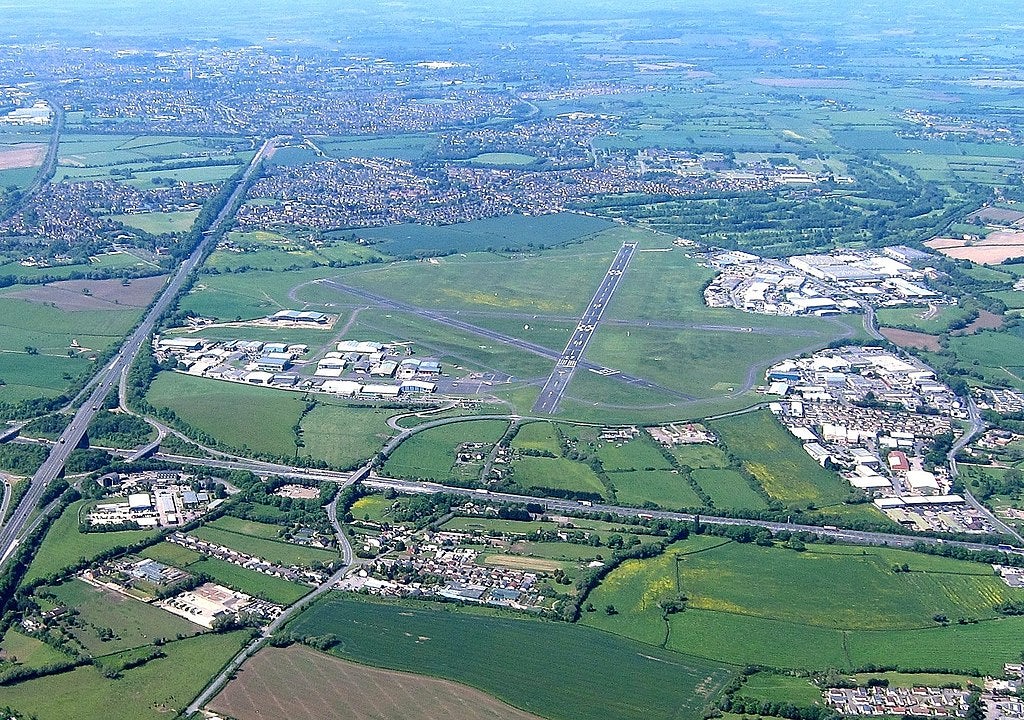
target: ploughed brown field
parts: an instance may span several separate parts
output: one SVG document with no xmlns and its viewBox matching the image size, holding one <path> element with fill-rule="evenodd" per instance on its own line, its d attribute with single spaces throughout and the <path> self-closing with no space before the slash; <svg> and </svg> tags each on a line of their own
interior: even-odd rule
<svg viewBox="0 0 1024 720">
<path fill-rule="evenodd" d="M 165 275 L 133 279 L 126 287 L 120 279 L 100 280 L 74 280 L 53 282 L 46 285 L 31 286 L 25 289 L 8 293 L 6 297 L 18 298 L 34 302 L 49 304 L 63 310 L 72 311 L 98 309 L 128 309 L 145 307 L 166 281 Z"/>
<path fill-rule="evenodd" d="M 933 335 L 889 327 L 882 327 L 878 329 L 882 335 L 895 344 L 901 347 L 907 347 L 920 349 L 930 351 L 937 351 L 941 349 L 938 337 Z"/>
<path fill-rule="evenodd" d="M 42 163 L 46 153 L 46 145 L 30 143 L 22 143 L 24 144 L 0 146 L 0 170 L 30 168 L 38 166 Z"/>
<path fill-rule="evenodd" d="M 381 720 L 389 718 L 410 720 L 540 720 L 535 716 L 515 709 L 478 690 L 454 682 L 423 676 L 369 667 L 326 655 L 301 645 L 293 645 L 286 648 L 266 647 L 250 659 L 209 705 L 211 711 L 242 720 L 262 720 L 285 718 L 292 720 Z"/>
</svg>

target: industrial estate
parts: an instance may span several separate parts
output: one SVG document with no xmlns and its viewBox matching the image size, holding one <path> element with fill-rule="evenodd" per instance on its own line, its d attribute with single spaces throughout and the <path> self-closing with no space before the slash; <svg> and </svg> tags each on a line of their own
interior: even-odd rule
<svg viewBox="0 0 1024 720">
<path fill-rule="evenodd" d="M 220 719 L 815 720 L 865 716 L 1024 720 L 1024 159 L 1016 8 L 935 1 L 926 10 L 780 2 L 523 6 L 276 3 L 253 9 L 183 0 L 183 23 L 158 6 L 23 7 L 0 43 L 0 699 L 4 719 Z"/>
</svg>

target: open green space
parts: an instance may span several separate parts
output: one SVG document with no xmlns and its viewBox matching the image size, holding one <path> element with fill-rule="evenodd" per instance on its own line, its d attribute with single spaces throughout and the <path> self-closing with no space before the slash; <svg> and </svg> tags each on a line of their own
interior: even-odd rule
<svg viewBox="0 0 1024 720">
<path fill-rule="evenodd" d="M 509 249 L 518 250 L 565 245 L 613 227 L 609 221 L 570 213 L 560 213 L 555 215 L 532 216 L 514 215 L 476 220 L 470 222 L 443 226 L 414 225 L 406 224 L 383 228 L 361 229 L 355 231 L 360 239 L 373 245 L 375 249 L 392 256 L 400 256 L 473 252 Z"/>
<path fill-rule="evenodd" d="M 308 566 L 315 562 L 329 563 L 338 559 L 338 554 L 329 550 L 299 545 L 282 541 L 238 533 L 207 525 L 194 530 L 191 534 L 201 539 L 259 557 L 270 562 L 287 566 Z"/>
<path fill-rule="evenodd" d="M 167 542 L 160 542 L 144 549 L 139 556 L 152 559 L 162 563 L 184 569 L 190 565 L 202 559 L 202 555 L 194 551 L 179 545 Z"/>
<path fill-rule="evenodd" d="M 643 327 L 630 328 L 605 325 L 594 335 L 586 355 L 591 361 L 647 379 L 669 388 L 697 397 L 710 397 L 732 393 L 746 385 L 750 368 L 766 365 L 773 359 L 798 355 L 807 350 L 824 347 L 833 336 L 829 334 L 814 336 L 737 331 L 718 331 L 707 329 L 667 330 Z"/>
<path fill-rule="evenodd" d="M 505 152 L 489 152 L 487 153 L 482 153 L 471 158 L 467 162 L 474 164 L 492 166 L 519 167 L 529 165 L 538 161 L 536 156 L 519 153 Z"/>
<path fill-rule="evenodd" d="M 97 588 L 77 579 L 73 579 L 58 586 L 45 588 L 44 592 L 54 595 L 58 603 L 77 611 L 77 623 L 72 632 L 90 655 L 97 656 L 152 644 L 155 638 L 173 639 L 177 636 L 189 636 L 203 631 L 202 627 L 153 605 L 126 597 L 110 590 Z M 104 640 L 103 631 L 110 631 Z"/>
<path fill-rule="evenodd" d="M 355 264 L 384 256 L 372 249 L 346 240 L 333 240 L 315 239 L 312 233 L 290 232 L 258 231 L 231 231 L 224 238 L 231 246 L 218 248 L 206 261 L 203 267 L 216 272 L 285 271 L 335 264 Z"/>
<path fill-rule="evenodd" d="M 39 301 L 0 296 L 0 313 L 5 319 L 0 329 L 0 377 L 3 381 L 0 391 L 0 402 L 13 402 L 36 397 L 52 397 L 58 395 L 82 374 L 94 368 L 90 356 L 120 341 L 138 318 L 139 311 L 131 308 L 119 309 L 98 308 L 69 310 L 44 301 L 42 294 Z"/>
<path fill-rule="evenodd" d="M 674 470 L 630 470 L 614 472 L 608 474 L 614 487 L 617 501 L 627 504 L 638 505 L 653 503 L 661 507 L 670 509 L 699 508 L 705 505 L 689 483 L 684 475 Z"/>
<path fill-rule="evenodd" d="M 153 382 L 146 399 L 156 408 L 169 408 L 182 421 L 192 428 L 232 448 L 268 453 L 279 456 L 293 456 L 296 450 L 293 426 L 297 424 L 305 404 L 300 394 L 173 373 L 163 372 Z"/>
<path fill-rule="evenodd" d="M 523 456 L 516 459 L 512 465 L 513 474 L 512 479 L 518 485 L 525 488 L 536 489 L 545 488 L 575 492 L 591 493 L 606 497 L 607 491 L 600 479 L 588 465 L 566 458 L 556 458 Z"/>
<path fill-rule="evenodd" d="M 716 507 L 727 508 L 734 508 L 763 509 L 767 507 L 767 503 L 762 495 L 757 492 L 740 472 L 730 469 L 696 469 L 692 471 L 691 476 L 710 498 Z"/>
<path fill-rule="evenodd" d="M 296 309 L 296 303 L 289 298 L 289 292 L 296 286 L 324 277 L 329 271 L 322 268 L 312 268 L 301 270 L 284 271 L 276 269 L 224 274 L 202 273 L 190 292 L 180 302 L 181 309 L 192 311 L 203 316 L 229 321 L 240 319 L 251 319 L 270 315 L 282 309 Z"/>
<path fill-rule="evenodd" d="M 532 422 L 521 425 L 517 430 L 511 442 L 511 447 L 520 450 L 546 451 L 556 455 L 561 455 L 561 447 L 554 424 L 546 422 Z"/>
<path fill-rule="evenodd" d="M 841 503 L 849 494 L 849 485 L 835 473 L 821 467 L 804 452 L 799 442 L 765 409 L 710 422 L 710 425 L 730 452 L 739 458 L 743 465 L 761 484 L 771 497 L 789 505 L 814 505 L 820 507 Z"/>
<path fill-rule="evenodd" d="M 879 324 L 883 326 L 891 326 L 907 328 L 916 331 L 934 334 L 938 334 L 948 331 L 951 324 L 965 317 L 969 310 L 959 305 L 941 305 L 934 314 L 930 308 L 886 308 L 878 310 L 876 316 Z"/>
<path fill-rule="evenodd" d="M 360 465 L 375 454 L 394 433 L 386 424 L 386 420 L 395 411 L 346 405 L 341 401 L 318 397 L 316 406 L 302 418 L 301 427 L 304 447 L 299 449 L 299 455 L 322 460 L 334 467 L 346 469 Z"/>
<path fill-rule="evenodd" d="M 136 228 L 152 235 L 157 235 L 186 232 L 191 228 L 199 214 L 199 210 L 194 211 L 166 212 L 152 212 L 116 215 L 111 216 L 112 219 L 127 226 Z"/>
<path fill-rule="evenodd" d="M 38 668 L 55 663 L 64 662 L 70 660 L 70 656 L 57 650 L 48 644 L 10 628 L 0 639 L 0 678 L 9 670 L 16 667 L 33 668 Z"/>
<path fill-rule="evenodd" d="M 887 664 L 909 669 L 938 668 L 991 671 L 1016 653 L 1016 645 L 1005 643 L 1006 633 L 1021 632 L 1021 618 L 1003 618 L 993 608 L 997 603 L 1024 598 L 1024 591 L 1008 588 L 986 565 L 890 549 L 847 546 L 809 546 L 805 552 L 723 541 L 715 538 L 696 538 L 672 545 L 666 553 L 652 559 L 628 561 L 608 575 L 587 600 L 599 609 L 613 604 L 619 614 L 585 613 L 583 623 L 657 645 L 727 662 L 813 670 Z M 686 596 L 686 610 L 665 618 L 659 602 Z M 952 624 L 936 622 L 938 616 L 948 617 Z M 1002 633 L 1003 641 L 985 641 Z M 970 619 L 972 623 L 958 624 L 958 618 Z M 909 571 L 893 571 L 905 563 Z"/>
<path fill-rule="evenodd" d="M 54 266 L 40 267 L 23 265 L 16 259 L 0 264 L 0 275 L 10 275 L 22 282 L 28 280 L 38 280 L 43 277 L 49 280 L 57 280 L 72 279 L 86 273 L 98 273 L 128 270 L 139 272 L 152 271 L 157 265 L 153 262 L 147 262 L 127 252 L 115 251 L 89 257 L 88 262 L 74 262 Z"/>
<path fill-rule="evenodd" d="M 234 517 L 230 515 L 224 515 L 206 524 L 206 527 L 237 533 L 270 540 L 279 540 L 282 526 Z"/>
<path fill-rule="evenodd" d="M 685 444 L 672 446 L 669 451 L 680 464 L 692 468 L 726 468 L 730 464 L 721 447 L 707 444 Z"/>
<path fill-rule="evenodd" d="M 1024 328 L 1012 327 L 1002 331 L 984 331 L 973 335 L 950 337 L 947 348 L 957 359 L 960 364 L 982 374 L 985 378 L 1009 383 L 1015 388 L 1024 388 Z"/>
<path fill-rule="evenodd" d="M 606 472 L 613 472 L 635 470 L 668 470 L 672 468 L 671 463 L 666 459 L 650 437 L 644 433 L 627 442 L 601 442 L 598 448 L 597 454 Z"/>
<path fill-rule="evenodd" d="M 382 494 L 373 494 L 359 498 L 352 506 L 350 511 L 354 519 L 371 521 L 379 523 L 390 522 L 390 510 L 397 500 L 390 500 Z"/>
<path fill-rule="evenodd" d="M 806 677 L 796 677 L 788 675 L 761 672 L 747 678 L 740 689 L 736 694 L 739 697 L 762 701 L 782 703 L 792 703 L 802 707 L 823 704 L 821 689 Z"/>
<path fill-rule="evenodd" d="M 4 703 L 36 716 L 40 720 L 67 720 L 71 708 L 77 720 L 164 720 L 172 713 L 183 711 L 187 705 L 248 639 L 248 633 L 240 631 L 222 634 L 207 634 L 165 644 L 161 649 L 165 656 L 151 661 L 140 667 L 124 670 L 118 679 L 105 678 L 95 666 L 85 666 L 70 672 L 26 681 L 3 688 Z"/>
<path fill-rule="evenodd" d="M 157 532 L 140 530 L 91 533 L 83 533 L 79 530 L 81 518 L 94 501 L 80 500 L 68 506 L 62 514 L 52 524 L 30 565 L 25 577 L 26 581 L 49 576 L 67 567 L 92 558 L 112 548 L 123 547 L 155 536 Z"/>
<path fill-rule="evenodd" d="M 332 633 L 345 640 L 332 651 L 345 658 L 369 664 L 441 677 L 466 683 L 526 711 L 567 720 L 616 720 L 634 718 L 697 720 L 706 704 L 716 698 L 731 673 L 724 666 L 647 646 L 577 626 L 466 613 L 424 605 L 371 603 L 345 596 L 328 595 L 290 624 L 288 629 L 311 636 Z M 579 672 L 581 658 L 585 658 L 586 672 Z"/>
<path fill-rule="evenodd" d="M 161 373 L 153 382 L 148 395 L 149 402 L 155 406 L 169 408 L 193 430 L 231 448 L 282 457 L 310 457 L 340 468 L 348 468 L 360 464 L 375 453 L 392 432 L 386 425 L 386 418 L 392 413 L 386 410 L 345 405 L 342 401 L 319 396 L 313 409 L 303 415 L 307 402 L 300 393 L 261 388 L 174 373 Z M 292 428 L 301 420 L 302 435 L 298 438 Z"/>
<path fill-rule="evenodd" d="M 447 424 L 419 432 L 406 440 L 391 454 L 383 468 L 384 474 L 395 477 L 420 478 L 442 482 L 451 478 L 476 479 L 465 475 L 456 464 L 456 451 L 463 443 L 483 443 L 487 445 L 484 452 L 490 452 L 490 447 L 499 440 L 508 428 L 508 422 L 499 420 L 480 420 Z M 474 465 L 478 476 L 480 466 Z"/>
<path fill-rule="evenodd" d="M 422 307 L 556 315 L 579 316 L 585 308 L 623 240 L 634 238 L 638 231 L 617 227 L 605 231 L 584 243 L 545 251 L 513 256 L 473 253 L 442 258 L 435 263 L 403 262 L 369 268 L 354 268 L 340 272 L 345 282 L 376 292 L 386 287 L 385 295 Z M 567 263 L 573 267 L 573 273 L 563 272 Z"/>
</svg>

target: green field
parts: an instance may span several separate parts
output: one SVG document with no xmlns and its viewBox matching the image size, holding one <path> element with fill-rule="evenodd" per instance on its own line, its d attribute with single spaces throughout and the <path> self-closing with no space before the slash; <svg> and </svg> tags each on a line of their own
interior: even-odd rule
<svg viewBox="0 0 1024 720">
<path fill-rule="evenodd" d="M 386 287 L 388 296 L 422 307 L 564 315 L 580 316 L 623 240 L 642 233 L 625 228 L 612 228 L 583 244 L 512 257 L 474 253 L 443 258 L 436 264 L 407 262 L 341 271 L 345 282 L 375 291 Z M 572 264 L 573 273 L 564 273 L 565 264 Z"/>
<path fill-rule="evenodd" d="M 9 629 L 0 639 L 0 678 L 7 671 L 15 667 L 38 668 L 51 664 L 70 660 L 70 656 L 35 638 L 23 634 L 13 629 Z"/>
<path fill-rule="evenodd" d="M 408 224 L 382 228 L 362 229 L 356 231 L 359 238 L 373 245 L 375 249 L 392 256 L 422 255 L 453 251 L 462 253 L 509 248 L 522 249 L 543 246 L 553 247 L 567 244 L 609 229 L 613 225 L 606 220 L 569 213 L 531 217 L 518 215 L 481 219 L 470 222 L 440 227 Z"/>
<path fill-rule="evenodd" d="M 791 703 L 804 707 L 823 703 L 821 689 L 807 678 L 762 672 L 748 677 L 736 696 L 761 701 Z"/>
<path fill-rule="evenodd" d="M 815 670 L 890 663 L 905 668 L 942 667 L 956 670 L 991 669 L 1017 653 L 1017 643 L 1005 641 L 1024 626 L 1021 618 L 1002 618 L 992 609 L 997 602 L 1024 597 L 1022 591 L 1008 588 L 985 565 L 889 549 L 842 546 L 811 546 L 804 552 L 723 542 L 717 538 L 696 538 L 673 545 L 664 555 L 644 561 L 628 561 L 611 573 L 587 599 L 599 608 L 612 603 L 620 614 L 586 613 L 583 623 L 657 645 L 726 662 Z M 658 601 L 686 595 L 688 609 L 665 620 Z M 966 638 L 994 638 L 1002 633 L 1002 641 L 967 643 Z M 932 618 L 945 614 L 954 624 L 942 627 Z M 911 572 L 893 573 L 893 565 L 907 564 Z M 976 624 L 955 624 L 960 617 L 981 621 Z"/>
<path fill-rule="evenodd" d="M 392 412 L 370 408 L 347 406 L 338 400 L 318 396 L 315 408 L 302 418 L 306 403 L 302 394 L 171 373 L 162 373 L 154 380 L 148 395 L 149 402 L 156 407 L 167 407 L 191 427 L 234 449 L 287 457 L 308 456 L 324 461 L 335 467 L 346 468 L 360 464 L 375 453 L 383 442 L 393 434 L 384 421 Z M 302 444 L 297 450 L 293 428 L 301 418 Z M 239 407 L 246 407 L 245 414 L 238 411 Z"/>
<path fill-rule="evenodd" d="M 369 664 L 446 678 L 471 685 L 525 711 L 566 720 L 623 720 L 631 718 L 698 720 L 705 705 L 716 698 L 731 672 L 719 664 L 680 655 L 572 625 L 462 613 L 425 605 L 372 603 L 334 594 L 319 602 L 287 627 L 298 633 L 317 635 L 331 632 L 344 639 L 333 651 L 344 658 Z M 587 671 L 580 672 L 581 660 Z"/>
<path fill-rule="evenodd" d="M 608 474 L 615 489 L 616 499 L 620 502 L 632 505 L 642 505 L 648 501 L 667 509 L 699 508 L 705 505 L 687 481 L 685 475 L 673 470 L 627 470 Z"/>
<path fill-rule="evenodd" d="M 298 545 L 291 543 L 242 534 L 207 525 L 194 530 L 191 534 L 206 541 L 226 546 L 247 554 L 253 555 L 273 563 L 288 566 L 310 566 L 315 560 L 326 564 L 338 559 L 338 553 L 329 550 Z"/>
<path fill-rule="evenodd" d="M 155 536 L 155 531 L 133 531 L 90 533 L 79 533 L 80 515 L 86 507 L 93 505 L 92 501 L 82 500 L 71 504 L 51 526 L 43 542 L 31 563 L 25 577 L 26 581 L 49 576 L 84 559 L 90 559 L 103 552 L 116 547 L 125 546 Z"/>
<path fill-rule="evenodd" d="M 556 455 L 561 455 L 561 447 L 553 424 L 544 422 L 534 422 L 521 425 L 510 443 L 513 449 L 546 451 Z"/>
<path fill-rule="evenodd" d="M 593 493 L 607 497 L 607 491 L 600 479 L 588 465 L 565 458 L 557 458 L 522 456 L 515 460 L 512 465 L 514 473 L 512 477 L 515 483 L 524 488 L 547 488 L 579 492 Z"/>
<path fill-rule="evenodd" d="M 296 450 L 295 436 L 291 429 L 299 420 L 304 404 L 301 394 L 171 373 L 160 373 L 152 384 L 147 397 L 150 403 L 157 408 L 168 407 L 182 420 L 195 429 L 213 437 L 225 445 L 243 451 L 247 449 L 282 456 L 293 456 Z"/>
<path fill-rule="evenodd" d="M 380 523 L 389 522 L 389 511 L 396 501 L 388 499 L 381 494 L 374 494 L 365 496 L 360 498 L 352 505 L 351 512 L 353 518 L 359 520 L 366 520 Z"/>
<path fill-rule="evenodd" d="M 739 471 L 728 469 L 696 469 L 690 474 L 697 483 L 712 500 L 716 507 L 729 508 L 745 508 L 758 510 L 767 508 L 767 503 L 763 497 L 752 488 L 744 476 Z"/>
<path fill-rule="evenodd" d="M 186 232 L 191 228 L 199 214 L 199 210 L 194 211 L 166 212 L 150 212 L 111 216 L 112 219 L 127 226 L 136 228 L 153 235 L 157 235 Z"/>
<path fill-rule="evenodd" d="M 224 515 L 206 524 L 206 527 L 225 531 L 238 533 L 255 537 L 276 541 L 280 539 L 280 531 L 284 529 L 282 526 L 238 518 L 230 515 Z"/>
<path fill-rule="evenodd" d="M 480 420 L 447 424 L 420 432 L 407 439 L 391 454 L 383 468 L 384 474 L 393 477 L 422 478 L 441 482 L 463 475 L 455 465 L 457 448 L 463 443 L 472 442 L 492 445 L 498 441 L 508 428 L 508 422 L 497 420 Z M 477 480 L 480 467 L 476 464 Z"/>
<path fill-rule="evenodd" d="M 692 468 L 726 468 L 730 464 L 724 452 L 720 447 L 706 444 L 684 444 L 671 447 L 670 452 L 680 464 Z"/>
<path fill-rule="evenodd" d="M 179 635 L 190 636 L 203 631 L 202 627 L 187 620 L 157 607 L 138 600 L 131 599 L 112 591 L 94 587 L 78 579 L 74 579 L 57 586 L 45 589 L 57 597 L 57 603 L 76 609 L 78 625 L 72 633 L 91 655 L 98 656 L 152 644 L 155 638 L 172 639 Z M 108 640 L 101 639 L 99 629 L 112 630 L 112 637 Z"/>
<path fill-rule="evenodd" d="M 732 393 L 745 385 L 749 368 L 759 362 L 766 364 L 773 358 L 799 355 L 805 351 L 822 347 L 838 333 L 813 336 L 737 331 L 719 331 L 699 329 L 666 330 L 643 327 L 626 327 L 605 325 L 594 336 L 587 353 L 588 360 L 647 379 L 665 387 L 696 397 L 710 397 Z"/>
<path fill-rule="evenodd" d="M 0 313 L 5 319 L 0 329 L 0 377 L 3 381 L 0 391 L 0 402 L 13 402 L 36 397 L 50 397 L 60 394 L 72 381 L 93 368 L 88 352 L 76 351 L 69 353 L 74 339 L 81 347 L 94 351 L 103 351 L 123 337 L 138 318 L 138 310 L 129 308 L 112 310 L 100 308 L 73 310 L 62 309 L 47 303 L 6 296 L 19 289 L 13 288 L 0 293 Z"/>
<path fill-rule="evenodd" d="M 193 288 L 180 302 L 180 308 L 205 316 L 224 320 L 249 319 L 266 316 L 283 309 L 294 309 L 295 302 L 288 298 L 289 291 L 300 284 L 324 277 L 328 273 L 322 267 L 284 272 L 276 269 L 235 273 L 215 274 L 203 273 Z"/>
<path fill-rule="evenodd" d="M 815 505 L 819 508 L 840 503 L 850 494 L 849 485 L 836 474 L 821 467 L 804 452 L 799 442 L 767 411 L 763 410 L 713 421 L 710 425 L 728 449 L 741 460 L 744 466 L 762 485 L 771 497 L 788 505 Z"/>
<path fill-rule="evenodd" d="M 266 231 L 232 231 L 224 238 L 232 244 L 232 249 L 221 248 L 215 251 L 204 264 L 205 268 L 223 272 L 238 272 L 243 270 L 282 271 L 289 269 L 319 267 L 334 263 L 356 264 L 374 258 L 385 257 L 373 249 L 344 240 L 314 243 L 309 236 L 296 232 L 285 234 Z"/>
<path fill-rule="evenodd" d="M 961 364 L 981 373 L 985 378 L 1009 383 L 1016 388 L 1024 389 L 1024 329 L 1019 327 L 1011 327 L 1004 331 L 985 331 L 973 335 L 953 337 L 949 338 L 948 348 Z"/>
<path fill-rule="evenodd" d="M 395 432 L 386 425 L 386 420 L 394 411 L 348 406 L 341 401 L 317 396 L 317 406 L 303 418 L 301 425 L 305 447 L 300 450 L 300 456 L 308 456 L 325 461 L 334 467 L 345 469 L 358 466 L 374 455 Z"/>
<path fill-rule="evenodd" d="M 139 667 L 123 671 L 122 677 L 114 680 L 104 678 L 96 667 L 86 666 L 68 673 L 26 681 L 3 689 L 3 702 L 35 716 L 40 720 L 66 720 L 72 707 L 76 720 L 161 720 L 182 711 L 220 669 L 248 640 L 248 633 L 240 631 L 223 634 L 206 634 L 164 645 L 161 650 L 167 655 Z"/>
<path fill-rule="evenodd" d="M 643 434 L 625 443 L 600 442 L 597 454 L 606 472 L 613 472 L 635 470 L 671 470 L 672 466 L 649 436 Z"/>
</svg>

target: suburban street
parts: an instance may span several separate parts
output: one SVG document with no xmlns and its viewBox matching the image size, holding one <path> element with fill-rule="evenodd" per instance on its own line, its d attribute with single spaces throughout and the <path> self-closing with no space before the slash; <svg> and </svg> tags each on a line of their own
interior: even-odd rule
<svg viewBox="0 0 1024 720">
<path fill-rule="evenodd" d="M 82 440 L 90 423 L 111 390 L 119 383 L 123 373 L 127 372 L 142 346 L 152 334 L 157 321 L 170 306 L 190 274 L 197 268 L 216 233 L 232 216 L 234 204 L 241 196 L 264 156 L 275 145 L 276 137 L 265 141 L 238 182 L 227 202 L 207 232 L 207 236 L 177 268 L 145 316 L 121 347 L 117 355 L 98 372 L 89 383 L 94 387 L 78 407 L 71 421 L 52 448 L 48 457 L 31 479 L 29 488 L 0 532 L 0 567 L 8 559 L 24 536 L 22 531 L 48 485 L 62 473 L 69 456 Z"/>
</svg>

